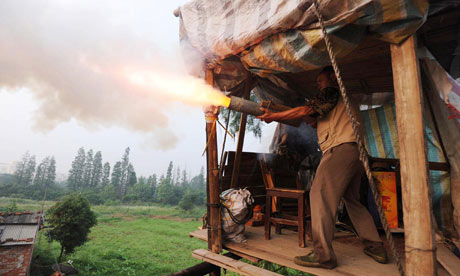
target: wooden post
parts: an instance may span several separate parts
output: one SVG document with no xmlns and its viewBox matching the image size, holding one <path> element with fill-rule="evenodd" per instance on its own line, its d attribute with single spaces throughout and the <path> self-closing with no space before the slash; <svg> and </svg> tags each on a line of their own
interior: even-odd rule
<svg viewBox="0 0 460 276">
<path fill-rule="evenodd" d="M 238 137 L 237 146 L 236 150 L 234 163 L 233 167 L 231 183 L 230 187 L 235 189 L 238 185 L 238 181 L 240 170 L 241 159 L 243 146 L 244 142 L 245 132 L 247 122 L 247 118 L 248 114 L 246 113 L 242 113 L 241 116 Z M 244 94 L 243 99 L 250 99 L 250 94 L 252 83 L 252 78 L 249 72 L 244 89 Z"/>
<path fill-rule="evenodd" d="M 403 204 L 405 236 L 406 275 L 436 275 L 436 264 L 434 235 L 432 223 L 430 189 L 429 190 L 427 158 L 425 150 L 424 127 L 422 116 L 422 96 L 419 66 L 415 50 L 416 44 L 415 37 L 413 35 L 400 45 L 391 45 L 391 51 L 397 122 L 399 145 L 399 153 L 401 169 L 402 200 Z"/>
<path fill-rule="evenodd" d="M 215 253 L 220 253 L 222 250 L 222 243 L 221 220 L 220 209 L 219 205 L 220 201 L 219 197 L 220 193 L 218 174 L 217 138 L 216 131 L 216 126 L 217 114 L 213 113 L 213 111 L 209 111 L 205 114 L 206 122 L 207 152 L 207 195 L 208 210 L 207 214 L 208 220 L 208 248 Z M 213 85 L 213 73 L 211 69 L 206 69 L 206 84 Z M 220 275 L 220 268 L 219 271 L 212 274 L 213 275 Z"/>
</svg>

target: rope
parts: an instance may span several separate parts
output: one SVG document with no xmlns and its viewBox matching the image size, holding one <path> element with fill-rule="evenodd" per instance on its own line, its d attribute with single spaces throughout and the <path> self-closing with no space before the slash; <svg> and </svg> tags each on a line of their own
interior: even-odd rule
<svg viewBox="0 0 460 276">
<path fill-rule="evenodd" d="M 244 225 L 253 215 L 253 205 L 249 203 L 245 198 L 244 200 L 245 202 L 247 207 L 249 210 L 245 216 L 245 217 L 240 220 L 234 216 L 230 209 L 224 204 L 221 204 L 221 206 L 225 208 L 233 222 L 239 225 Z"/>
<path fill-rule="evenodd" d="M 45 186 L 44 197 L 41 206 L 41 218 L 43 225 L 45 224 L 45 220 L 44 207 L 45 206 L 47 193 L 48 185 Z M 53 256 L 56 266 L 57 264 L 58 272 L 61 273 L 62 273 L 57 259 L 55 255 L 51 252 L 52 257 Z M 42 233 L 40 233 L 38 244 L 38 250 L 40 247 L 41 240 L 42 236 Z M 51 238 L 50 231 L 47 231 L 48 237 L 51 242 Z M 41 272 L 40 273 L 41 275 Z"/>
<path fill-rule="evenodd" d="M 367 154 L 360 136 L 358 127 L 359 123 L 353 115 L 350 102 L 344 85 L 341 78 L 340 71 L 337 64 L 330 40 L 329 39 L 317 0 L 313 0 L 314 11 L 319 21 L 326 46 L 337 80 L 343 100 L 345 104 L 347 112 L 353 128 L 354 134 L 356 138 L 360 156 L 359 157 L 364 166 L 366 175 L 369 181 L 370 188 L 372 192 L 378 211 L 381 222 L 384 229 L 387 240 L 391 248 L 391 251 L 396 263 L 401 276 L 404 276 L 404 270 L 387 222 L 386 218 L 376 185 L 373 179 Z"/>
</svg>

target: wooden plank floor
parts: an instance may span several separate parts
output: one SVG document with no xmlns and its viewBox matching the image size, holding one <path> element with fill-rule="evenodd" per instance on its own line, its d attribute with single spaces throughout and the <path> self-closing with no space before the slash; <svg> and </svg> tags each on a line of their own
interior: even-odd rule
<svg viewBox="0 0 460 276">
<path fill-rule="evenodd" d="M 351 242 L 349 237 L 343 240 L 339 239 L 334 240 L 333 246 L 338 259 L 338 267 L 332 270 L 317 268 L 309 268 L 296 265 L 293 261 L 293 257 L 297 255 L 304 255 L 311 250 L 311 243 L 306 244 L 310 247 L 304 248 L 298 247 L 298 237 L 296 232 L 284 230 L 282 235 L 272 234 L 272 240 L 264 240 L 264 227 L 246 227 L 247 243 L 239 244 L 228 242 L 224 242 L 224 247 L 234 251 L 239 252 L 274 263 L 319 276 L 345 276 L 356 275 L 367 276 L 384 276 L 399 275 L 396 265 L 392 262 L 388 264 L 381 264 L 376 262 L 362 252 L 362 246 L 356 242 Z M 191 236 L 207 241 L 207 234 L 206 230 L 198 230 L 190 233 Z"/>
</svg>

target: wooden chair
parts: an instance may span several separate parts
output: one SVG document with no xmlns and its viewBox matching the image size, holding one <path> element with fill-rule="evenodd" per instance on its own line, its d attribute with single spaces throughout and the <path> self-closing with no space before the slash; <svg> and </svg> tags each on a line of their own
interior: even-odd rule
<svg viewBox="0 0 460 276">
<path fill-rule="evenodd" d="M 284 176 L 291 180 L 288 186 L 297 186 L 294 188 L 276 187 L 275 182 L 276 171 L 272 168 L 268 168 L 266 160 L 266 154 L 263 159 L 259 161 L 262 175 L 266 188 L 265 228 L 265 239 L 268 240 L 271 238 L 271 226 L 272 224 L 276 226 L 277 234 L 281 234 L 281 225 L 297 226 L 299 241 L 299 247 L 305 247 L 305 213 L 306 191 L 301 186 L 296 173 L 282 172 Z M 282 198 L 289 198 L 297 200 L 297 216 L 286 215 L 281 212 L 281 206 L 280 202 Z M 273 217 L 273 213 L 278 210 L 280 214 L 280 217 Z"/>
</svg>

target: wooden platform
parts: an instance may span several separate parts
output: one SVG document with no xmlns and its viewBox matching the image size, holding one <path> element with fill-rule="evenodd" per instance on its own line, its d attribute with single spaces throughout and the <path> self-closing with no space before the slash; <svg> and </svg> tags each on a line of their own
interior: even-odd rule
<svg viewBox="0 0 460 276">
<path fill-rule="evenodd" d="M 368 276 L 386 276 L 399 275 L 396 265 L 392 262 L 388 264 L 379 264 L 362 252 L 362 247 L 355 237 L 349 237 L 336 238 L 333 243 L 333 246 L 338 259 L 338 267 L 332 270 L 317 268 L 309 268 L 296 265 L 293 261 L 293 257 L 297 255 L 304 255 L 311 250 L 311 243 L 307 243 L 307 248 L 299 248 L 297 233 L 289 230 L 284 230 L 282 235 L 273 234 L 271 240 L 264 240 L 264 227 L 246 227 L 247 243 L 240 244 L 229 242 L 224 242 L 224 248 L 236 254 L 248 256 L 254 259 L 259 259 L 268 261 L 283 266 L 320 276 L 348 276 L 353 275 Z M 190 237 L 195 237 L 205 241 L 207 240 L 207 234 L 206 230 L 198 230 L 190 233 Z M 438 275 L 446 275 L 445 270 L 440 268 Z"/>
<path fill-rule="evenodd" d="M 193 251 L 192 256 L 198 259 L 215 265 L 229 270 L 237 273 L 241 275 L 254 276 L 283 276 L 283 275 L 260 268 L 219 254 L 213 253 L 207 250 L 203 249 L 198 249 Z"/>
</svg>

